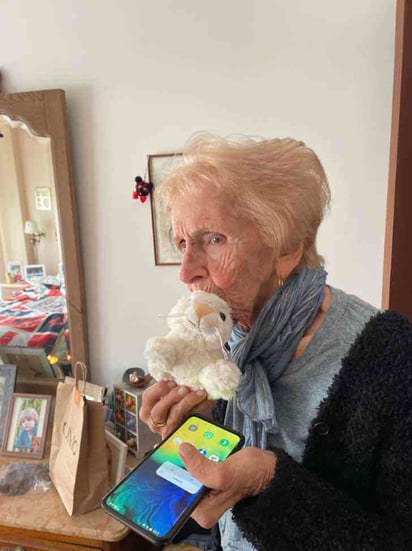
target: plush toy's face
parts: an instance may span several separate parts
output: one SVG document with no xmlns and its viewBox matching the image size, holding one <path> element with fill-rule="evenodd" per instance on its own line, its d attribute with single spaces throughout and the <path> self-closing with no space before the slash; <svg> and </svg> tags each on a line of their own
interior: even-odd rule
<svg viewBox="0 0 412 551">
<path fill-rule="evenodd" d="M 228 304 L 216 295 L 200 291 L 195 291 L 188 297 L 181 298 L 170 312 L 170 317 L 168 321 L 169 326 L 172 330 L 177 331 L 188 338 L 201 337 L 210 342 L 223 343 L 227 342 L 230 336 L 233 327 L 233 323 L 231 317 L 231 310 Z"/>
</svg>

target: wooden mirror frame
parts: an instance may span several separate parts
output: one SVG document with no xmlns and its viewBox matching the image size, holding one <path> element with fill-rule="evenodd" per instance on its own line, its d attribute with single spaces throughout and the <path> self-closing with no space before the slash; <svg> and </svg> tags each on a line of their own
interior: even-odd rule
<svg viewBox="0 0 412 551">
<path fill-rule="evenodd" d="M 65 273 L 66 294 L 70 333 L 70 348 L 73 366 L 76 361 L 88 362 L 86 306 L 84 283 L 77 218 L 76 198 L 71 166 L 66 115 L 65 91 L 57 89 L 9 94 L 0 94 L 0 113 L 8 116 L 11 120 L 24 122 L 35 136 L 50 137 L 57 207 L 61 236 L 62 255 Z"/>
<path fill-rule="evenodd" d="M 410 209 L 412 202 L 412 188 L 411 184 L 412 170 L 412 77 L 412 3 L 405 0 L 397 0 L 395 44 L 395 53 L 392 116 L 390 159 L 387 198 L 386 225 L 383 274 L 383 294 L 382 303 L 383 307 L 399 311 L 412 320 L 412 248 L 411 244 L 412 230 L 412 220 Z"/>
</svg>

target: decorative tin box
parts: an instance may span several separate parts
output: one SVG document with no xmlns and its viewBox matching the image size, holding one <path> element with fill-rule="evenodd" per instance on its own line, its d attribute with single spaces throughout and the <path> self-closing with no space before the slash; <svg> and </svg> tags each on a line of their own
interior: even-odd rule
<svg viewBox="0 0 412 551">
<path fill-rule="evenodd" d="M 131 451 L 139 458 L 143 457 L 146 452 L 153 448 L 154 445 L 160 441 L 160 437 L 156 434 L 152 433 L 145 423 L 141 421 L 138 414 L 141 404 L 141 399 L 144 389 L 135 389 L 124 383 L 119 383 L 114 385 L 113 391 L 114 393 L 114 415 L 115 435 L 121 440 L 126 443 Z"/>
</svg>

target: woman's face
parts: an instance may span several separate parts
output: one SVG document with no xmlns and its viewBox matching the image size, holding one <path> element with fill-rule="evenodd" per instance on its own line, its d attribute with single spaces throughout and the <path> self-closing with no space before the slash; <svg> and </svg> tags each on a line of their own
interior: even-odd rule
<svg viewBox="0 0 412 551">
<path fill-rule="evenodd" d="M 233 310 L 233 318 L 246 324 L 251 324 L 266 301 L 276 288 L 277 278 L 275 271 L 275 252 L 263 242 L 255 223 L 240 215 L 233 201 L 225 200 L 222 193 L 212 192 L 204 186 L 200 186 L 195 192 L 178 200 L 172 210 L 173 227 L 176 245 L 182 253 L 182 265 L 179 277 L 191 291 L 198 290 L 215 293 L 227 301 Z"/>
</svg>

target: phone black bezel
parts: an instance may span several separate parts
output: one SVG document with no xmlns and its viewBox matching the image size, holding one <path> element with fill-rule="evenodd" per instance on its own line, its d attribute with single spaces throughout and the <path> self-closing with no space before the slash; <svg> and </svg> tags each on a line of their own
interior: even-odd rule
<svg viewBox="0 0 412 551">
<path fill-rule="evenodd" d="M 193 414 L 188 416 L 172 433 L 163 440 L 152 450 L 118 483 L 102 498 L 101 505 L 106 512 L 155 545 L 162 545 L 171 541 L 189 518 L 191 513 L 195 508 L 202 498 L 206 495 L 209 490 L 206 486 L 203 488 L 197 497 L 183 513 L 176 523 L 165 536 L 159 537 L 139 526 L 112 509 L 107 505 L 106 501 L 112 493 L 140 467 L 144 462 L 148 460 L 151 456 L 161 445 L 169 440 L 177 431 L 185 423 L 190 419 L 200 419 L 236 435 L 240 438 L 239 442 L 236 446 L 230 453 L 228 457 L 243 447 L 244 443 L 244 436 L 237 431 L 224 425 L 197 414 Z"/>
</svg>

